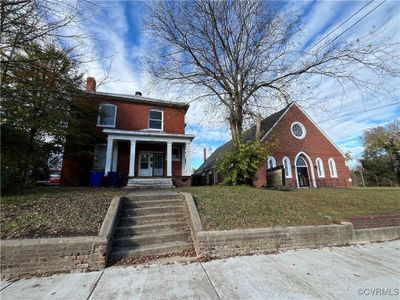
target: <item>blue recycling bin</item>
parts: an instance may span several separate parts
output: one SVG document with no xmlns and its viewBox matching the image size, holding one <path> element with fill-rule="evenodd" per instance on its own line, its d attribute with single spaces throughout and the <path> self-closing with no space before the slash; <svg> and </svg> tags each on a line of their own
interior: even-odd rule
<svg viewBox="0 0 400 300">
<path fill-rule="evenodd" d="M 89 182 L 90 187 L 100 187 L 102 186 L 102 182 L 104 175 L 104 173 L 103 172 L 95 171 L 90 171 L 90 175 Z"/>
<path fill-rule="evenodd" d="M 119 173 L 117 172 L 108 172 L 107 180 L 108 182 L 108 186 L 113 187 L 118 187 L 119 185 Z"/>
</svg>

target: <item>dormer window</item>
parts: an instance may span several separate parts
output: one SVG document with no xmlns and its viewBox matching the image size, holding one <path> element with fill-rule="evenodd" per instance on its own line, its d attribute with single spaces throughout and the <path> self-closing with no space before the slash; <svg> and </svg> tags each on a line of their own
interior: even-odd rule
<svg viewBox="0 0 400 300">
<path fill-rule="evenodd" d="M 163 130 L 163 112 L 159 110 L 150 110 L 149 113 L 149 120 L 148 127 L 149 129 L 158 130 Z"/>
<path fill-rule="evenodd" d="M 99 108 L 99 114 L 98 119 L 97 126 L 104 127 L 115 127 L 116 119 L 117 108 L 115 105 L 111 104 L 101 104 Z"/>
</svg>

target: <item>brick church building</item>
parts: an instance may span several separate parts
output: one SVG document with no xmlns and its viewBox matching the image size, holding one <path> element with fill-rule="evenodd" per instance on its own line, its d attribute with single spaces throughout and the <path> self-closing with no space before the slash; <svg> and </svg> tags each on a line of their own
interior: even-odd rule
<svg viewBox="0 0 400 300">
<path fill-rule="evenodd" d="M 258 187 L 278 185 L 292 186 L 300 188 L 307 187 L 347 187 L 352 186 L 352 182 L 349 169 L 346 165 L 345 155 L 334 143 L 302 109 L 293 102 L 281 110 L 261 121 L 260 130 L 263 142 L 276 141 L 278 145 L 269 151 L 270 155 L 255 174 L 254 185 Z M 215 164 L 217 160 L 223 153 L 232 149 L 232 142 L 230 141 L 216 149 L 213 153 L 199 168 L 195 173 L 194 182 L 198 184 L 216 184 L 222 180 L 215 170 Z M 243 143 L 255 138 L 256 125 L 244 132 Z"/>
</svg>

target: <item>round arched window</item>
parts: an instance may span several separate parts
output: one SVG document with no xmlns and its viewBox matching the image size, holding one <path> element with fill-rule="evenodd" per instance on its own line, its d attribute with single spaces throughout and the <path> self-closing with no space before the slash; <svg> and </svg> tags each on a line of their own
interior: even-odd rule
<svg viewBox="0 0 400 300">
<path fill-rule="evenodd" d="M 304 126 L 300 123 L 298 122 L 294 122 L 291 126 L 291 131 L 294 137 L 298 139 L 303 139 L 306 135 L 306 130 Z"/>
</svg>

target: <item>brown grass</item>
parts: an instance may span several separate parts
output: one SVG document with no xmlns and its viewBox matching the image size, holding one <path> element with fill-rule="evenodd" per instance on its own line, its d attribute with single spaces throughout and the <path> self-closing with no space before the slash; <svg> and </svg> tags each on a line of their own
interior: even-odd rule
<svg viewBox="0 0 400 300">
<path fill-rule="evenodd" d="M 181 188 L 177 190 L 192 193 L 199 211 L 204 230 L 224 230 L 242 228 L 250 228 L 284 226 L 313 225 L 338 223 L 353 216 L 360 216 L 394 214 L 400 213 L 400 188 L 337 189 L 304 189 L 292 191 L 281 191 L 251 188 L 246 186 L 233 187 L 221 186 Z"/>
</svg>

